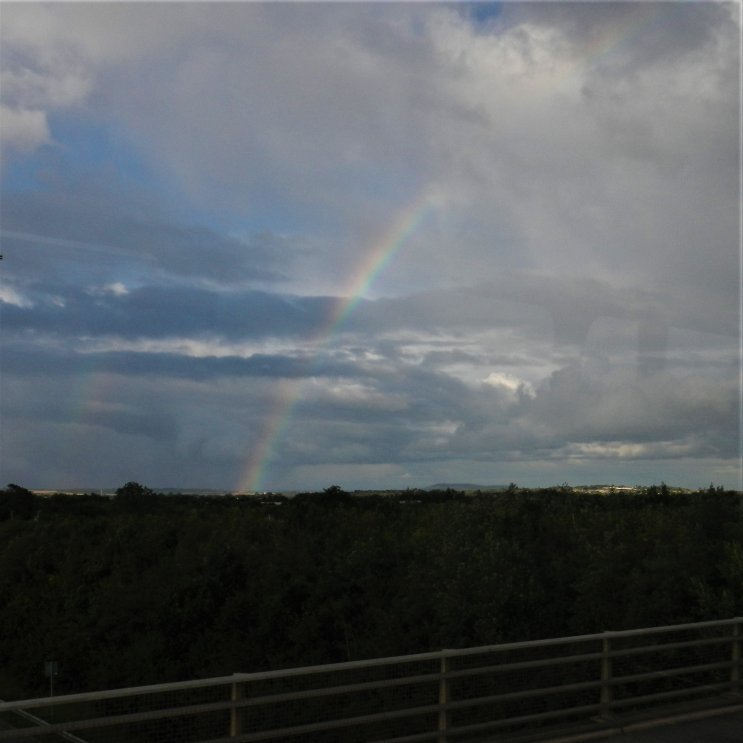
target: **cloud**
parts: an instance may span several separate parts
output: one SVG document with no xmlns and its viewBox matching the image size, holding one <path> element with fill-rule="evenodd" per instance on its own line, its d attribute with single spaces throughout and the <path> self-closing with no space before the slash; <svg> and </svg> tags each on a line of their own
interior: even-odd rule
<svg viewBox="0 0 743 743">
<path fill-rule="evenodd" d="M 136 194 L 98 178 L 72 178 L 39 190 L 5 194 L 3 201 L 3 222 L 2 235 L 6 253 L 12 255 L 13 275 L 28 281 L 39 274 L 39 265 L 44 265 L 44 276 L 63 282 L 81 279 L 100 284 L 167 282 L 187 280 L 195 284 L 222 286 L 278 281 L 291 262 L 291 245 L 280 236 L 264 232 L 242 236 L 228 235 L 197 224 L 182 222 L 179 218 L 146 199 L 146 194 Z M 76 270 L 70 271 L 72 260 Z"/>
<path fill-rule="evenodd" d="M 491 26 L 482 29 L 455 8 L 396 6 L 383 13 L 362 5 L 328 13 L 320 6 L 235 5 L 207 15 L 201 7 L 110 7 L 37 11 L 47 30 L 43 44 L 29 22 L 13 22 L 9 37 L 34 49 L 67 48 L 91 80 L 90 106 L 116 131 L 125 131 L 139 152 L 166 170 L 191 198 L 216 210 L 238 211 L 254 220 L 291 219 L 294 227 L 333 225 L 336 235 L 317 247 L 316 265 L 304 264 L 305 281 L 349 274 L 384 222 L 424 184 L 435 184 L 444 212 L 400 258 L 393 286 L 421 282 L 466 284 L 507 266 L 567 275 L 577 260 L 586 274 L 649 286 L 661 278 L 687 284 L 694 273 L 736 292 L 729 278 L 736 261 L 737 101 L 735 27 L 726 10 L 706 3 L 683 8 L 607 3 L 575 10 L 547 5 L 506 6 Z M 124 30 L 147 27 L 128 51 L 120 44 Z M 608 63 L 614 46 L 629 57 L 632 67 Z M 712 245 L 713 259 L 700 260 L 700 245 Z"/>
<path fill-rule="evenodd" d="M 94 287 L 89 290 L 93 294 L 112 294 L 116 296 L 123 296 L 129 293 L 129 289 L 121 282 L 112 282 L 114 283 L 107 284 L 100 287 Z"/>
<path fill-rule="evenodd" d="M 699 4 L 633 3 L 606 2 L 587 5 L 576 12 L 565 4 L 545 2 L 529 4 L 526 8 L 517 4 L 504 6 L 495 25 L 502 28 L 516 28 L 521 25 L 528 24 L 553 32 L 557 30 L 581 51 L 591 50 L 591 63 L 603 74 L 629 74 L 630 69 L 637 70 L 676 61 L 700 50 L 706 50 L 723 36 L 729 38 L 735 21 L 733 8 L 722 4 L 708 6 Z"/>
<path fill-rule="evenodd" d="M 0 303 L 4 303 L 10 305 L 14 305 L 20 308 L 27 308 L 33 306 L 33 303 L 25 297 L 11 285 L 0 286 Z"/>
<path fill-rule="evenodd" d="M 508 373 L 497 371 L 499 372 L 491 372 L 483 381 L 483 383 L 491 386 L 497 388 L 505 389 L 510 394 L 516 396 L 520 394 L 534 396 L 535 394 L 532 384 L 513 375 Z"/>
<path fill-rule="evenodd" d="M 489 16 L 480 5 L 248 4 L 17 4 L 2 10 L 3 141 L 13 152 L 3 173 L 3 419 L 15 421 L 3 441 L 13 482 L 41 469 L 28 452 L 39 451 L 47 478 L 69 481 L 79 472 L 108 480 L 124 470 L 92 463 L 126 449 L 140 463 L 142 480 L 237 483 L 251 450 L 282 413 L 290 419 L 272 459 L 276 484 L 357 472 L 398 482 L 473 480 L 506 462 L 515 473 L 571 471 L 651 473 L 654 462 L 673 460 L 688 478 L 699 462 L 728 473 L 735 458 L 739 331 L 738 12 L 726 4 L 506 3 Z M 426 219 L 408 218 L 427 204 Z M 388 258 L 369 269 L 371 255 Z"/>
<path fill-rule="evenodd" d="M 18 12 L 3 12 L 3 42 L 0 49 L 0 113 L 2 128 L 2 145 L 4 158 L 8 148 L 23 153 L 31 152 L 43 145 L 53 144 L 49 123 L 49 112 L 81 104 L 91 91 L 92 83 L 84 68 L 61 46 L 53 50 L 40 43 L 44 36 L 36 36 L 36 43 L 29 43 L 29 34 L 38 35 L 38 29 L 32 32 L 31 23 L 18 22 Z M 19 12 L 28 21 L 33 17 L 39 18 L 38 11 L 28 8 Z"/>
<path fill-rule="evenodd" d="M 536 395 L 524 395 L 485 418 L 482 425 L 463 425 L 447 444 L 447 451 L 469 452 L 472 457 L 543 459 L 598 458 L 627 460 L 634 459 L 693 457 L 735 457 L 737 449 L 736 379 L 729 377 L 722 383 L 701 376 L 661 374 L 650 377 L 639 377 L 630 371 L 599 364 L 560 368 L 536 388 Z"/>
<path fill-rule="evenodd" d="M 0 131 L 2 131 L 2 139 L 3 147 L 9 147 L 24 152 L 31 151 L 42 145 L 50 142 L 50 132 L 44 112 L 37 110 L 23 110 L 15 109 L 0 103 Z"/>
<path fill-rule="evenodd" d="M 323 298 L 286 301 L 281 295 L 255 291 L 231 292 L 217 292 L 194 288 L 146 286 L 122 292 L 111 292 L 68 290 L 61 295 L 51 287 L 38 287 L 43 291 L 33 308 L 13 305 L 6 309 L 4 318 L 8 329 L 20 331 L 24 329 L 75 337 L 116 336 L 124 338 L 215 337 L 240 339 L 280 337 L 288 335 L 309 336 L 326 321 L 334 305 L 333 301 Z"/>
</svg>

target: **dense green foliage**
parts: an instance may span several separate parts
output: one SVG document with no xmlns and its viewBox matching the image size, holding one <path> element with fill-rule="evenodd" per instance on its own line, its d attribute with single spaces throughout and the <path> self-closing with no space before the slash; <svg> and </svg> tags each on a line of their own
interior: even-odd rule
<svg viewBox="0 0 743 743">
<path fill-rule="evenodd" d="M 14 485 L 0 492 L 0 694 L 15 698 L 44 692 L 43 661 L 59 660 L 60 674 L 56 687 L 61 693 L 508 641 L 728 617 L 743 614 L 743 520 L 741 495 L 714 489 L 692 494 L 671 494 L 664 488 L 633 494 L 586 495 L 560 488 L 533 492 L 512 488 L 506 493 L 465 496 L 460 493 L 411 491 L 395 495 L 357 497 L 333 487 L 319 494 L 263 498 L 162 496 L 128 482 L 113 499 L 95 496 L 35 496 Z"/>
</svg>

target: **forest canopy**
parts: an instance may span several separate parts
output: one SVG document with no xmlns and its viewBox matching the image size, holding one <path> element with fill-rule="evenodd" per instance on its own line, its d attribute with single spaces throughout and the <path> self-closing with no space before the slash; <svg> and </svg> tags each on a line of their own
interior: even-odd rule
<svg viewBox="0 0 743 743">
<path fill-rule="evenodd" d="M 15 698 L 45 693 L 44 661 L 59 661 L 58 691 L 64 693 L 528 639 L 730 617 L 743 613 L 743 526 L 741 494 L 714 487 L 694 493 L 674 493 L 664 486 L 629 493 L 583 494 L 564 487 L 534 491 L 512 487 L 500 493 L 406 491 L 384 495 L 351 495 L 338 486 L 289 498 L 280 495 L 205 497 L 161 494 L 129 482 L 111 498 L 92 494 L 39 496 L 12 484 L 0 494 L 0 697 Z"/>
</svg>

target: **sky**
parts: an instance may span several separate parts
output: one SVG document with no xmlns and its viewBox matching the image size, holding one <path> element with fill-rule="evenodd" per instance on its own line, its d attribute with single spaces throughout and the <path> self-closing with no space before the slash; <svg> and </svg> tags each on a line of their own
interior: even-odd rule
<svg viewBox="0 0 743 743">
<path fill-rule="evenodd" d="M 741 488 L 740 239 L 740 3 L 593 3 L 1 3 L 0 10 L 1 195 L 0 200 L 0 481 L 37 489 L 110 488 L 134 480 L 154 488 L 210 488 L 230 492 L 322 489 L 406 489 L 444 483 L 544 485 L 601 483 Z"/>
</svg>

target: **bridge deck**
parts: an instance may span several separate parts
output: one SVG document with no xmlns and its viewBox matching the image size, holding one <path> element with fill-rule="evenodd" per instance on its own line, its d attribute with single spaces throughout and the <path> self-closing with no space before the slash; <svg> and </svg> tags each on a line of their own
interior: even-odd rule
<svg viewBox="0 0 743 743">
<path fill-rule="evenodd" d="M 655 718 L 622 722 L 618 720 L 615 727 L 601 730 L 563 731 L 541 739 L 540 743 L 737 743 L 743 743 L 743 708 L 740 704 L 727 708 L 723 708 L 682 712 L 677 710 L 676 714 Z M 533 743 L 539 739 L 535 737 L 521 739 L 525 742 Z"/>
<path fill-rule="evenodd" d="M 701 719 L 671 722 L 640 730 L 629 730 L 606 739 L 609 743 L 743 743 L 743 712 L 733 713 L 729 713 Z"/>
</svg>

